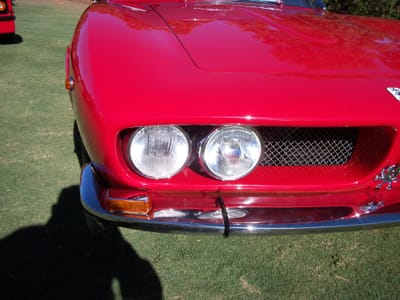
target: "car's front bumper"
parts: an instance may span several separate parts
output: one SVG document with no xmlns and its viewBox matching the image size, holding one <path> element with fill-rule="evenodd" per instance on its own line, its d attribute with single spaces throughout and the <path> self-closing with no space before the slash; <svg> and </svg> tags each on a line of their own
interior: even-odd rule
<svg viewBox="0 0 400 300">
<path fill-rule="evenodd" d="M 400 213 L 369 214 L 358 217 L 345 218 L 333 220 L 313 222 L 305 222 L 282 224 L 249 224 L 231 223 L 226 219 L 219 222 L 212 222 L 202 221 L 197 218 L 191 218 L 186 216 L 182 218 L 160 219 L 144 218 L 141 216 L 130 215 L 128 216 L 110 212 L 101 206 L 101 199 L 104 195 L 105 188 L 100 182 L 95 174 L 91 165 L 86 165 L 82 171 L 80 191 L 82 204 L 86 211 L 100 220 L 120 226 L 144 230 L 163 232 L 185 232 L 220 233 L 226 235 L 231 233 L 240 234 L 278 234 L 299 233 L 316 232 L 337 231 L 361 229 L 369 227 L 377 227 L 395 225 L 400 225 Z"/>
</svg>

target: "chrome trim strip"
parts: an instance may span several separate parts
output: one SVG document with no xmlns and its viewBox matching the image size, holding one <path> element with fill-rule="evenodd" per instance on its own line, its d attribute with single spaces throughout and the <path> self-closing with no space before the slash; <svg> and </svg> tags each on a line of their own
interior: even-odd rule
<svg viewBox="0 0 400 300">
<path fill-rule="evenodd" d="M 89 213 L 102 220 L 114 223 L 115 225 L 132 228 L 160 232 L 186 232 L 209 233 L 218 233 L 223 234 L 225 229 L 223 224 L 216 224 L 201 222 L 190 222 L 187 218 L 184 222 L 152 220 L 146 220 L 133 217 L 126 217 L 110 213 L 101 206 L 98 200 L 105 189 L 100 185 L 90 163 L 82 169 L 80 192 L 82 205 Z M 278 234 L 301 233 L 315 232 L 340 231 L 362 229 L 369 227 L 375 227 L 400 225 L 400 213 L 391 213 L 393 214 L 369 215 L 357 218 L 308 223 L 290 224 L 274 224 L 270 225 L 266 224 L 254 225 L 230 224 L 230 234 Z"/>
</svg>

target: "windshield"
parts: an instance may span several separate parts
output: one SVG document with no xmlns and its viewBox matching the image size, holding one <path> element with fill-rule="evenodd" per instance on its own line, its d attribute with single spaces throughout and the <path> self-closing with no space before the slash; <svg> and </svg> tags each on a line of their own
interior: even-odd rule
<svg viewBox="0 0 400 300">
<path fill-rule="evenodd" d="M 238 0 L 234 2 L 244 2 L 261 3 L 265 3 L 278 4 L 278 5 L 282 4 L 290 6 L 294 6 L 312 8 L 324 8 L 325 6 L 323 2 L 323 0 Z"/>
<path fill-rule="evenodd" d="M 316 8 L 325 9 L 325 5 L 323 0 L 106 0 L 114 3 L 118 3 L 126 5 L 143 2 L 166 3 L 179 3 L 183 1 L 186 3 L 212 3 L 216 4 L 231 3 L 251 3 L 266 4 L 275 5 L 294 6 L 308 8 Z"/>
</svg>

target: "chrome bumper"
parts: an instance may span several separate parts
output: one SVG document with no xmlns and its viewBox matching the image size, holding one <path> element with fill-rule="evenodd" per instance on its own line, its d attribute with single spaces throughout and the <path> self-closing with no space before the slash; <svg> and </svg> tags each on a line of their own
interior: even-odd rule
<svg viewBox="0 0 400 300">
<path fill-rule="evenodd" d="M 171 232 L 218 233 L 226 235 L 231 233 L 236 234 L 278 234 L 301 233 L 317 232 L 336 231 L 363 229 L 369 227 L 378 227 L 396 225 L 400 225 L 400 213 L 395 213 L 363 216 L 358 218 L 343 219 L 319 222 L 287 224 L 257 224 L 251 225 L 243 224 L 230 224 L 228 229 L 226 224 L 221 224 L 205 222 L 200 222 L 197 219 L 192 222 L 186 218 L 181 221 L 176 218 L 170 221 L 169 220 L 145 219 L 137 218 L 133 215 L 129 217 L 111 213 L 102 207 L 99 200 L 105 188 L 101 186 L 92 169 L 91 165 L 87 165 L 82 169 L 80 190 L 81 200 L 82 204 L 86 211 L 100 220 L 112 223 L 118 226 L 127 227 L 136 229 L 160 232 Z"/>
</svg>

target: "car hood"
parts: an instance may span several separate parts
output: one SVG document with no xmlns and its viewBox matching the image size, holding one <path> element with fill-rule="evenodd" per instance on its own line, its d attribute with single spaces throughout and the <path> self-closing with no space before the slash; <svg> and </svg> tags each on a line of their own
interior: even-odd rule
<svg viewBox="0 0 400 300">
<path fill-rule="evenodd" d="M 197 67 L 203 70 L 223 72 L 302 73 L 326 73 L 357 74 L 365 76 L 383 74 L 387 76 L 398 74 L 400 67 L 400 42 L 398 38 L 400 34 L 400 27 L 377 19 L 370 19 L 368 24 L 360 18 L 327 14 L 309 9 L 250 4 L 236 5 L 225 3 L 220 4 L 196 3 L 184 6 L 162 5 L 154 7 L 173 31 Z"/>
<path fill-rule="evenodd" d="M 125 5 L 96 4 L 91 6 L 81 18 L 71 45 L 71 66 L 76 82 L 75 93 L 83 96 L 82 103 L 87 103 L 87 111 L 81 114 L 95 113 L 93 124 L 104 124 L 104 128 L 114 127 L 115 131 L 146 124 L 236 124 L 290 126 L 328 126 L 385 125 L 399 122 L 400 104 L 387 90 L 391 87 L 400 87 L 400 28 L 397 21 L 343 16 L 290 7 L 268 10 L 259 6 L 249 5 L 234 6 L 230 4 L 178 3 L 154 5 L 134 5 L 124 1 Z"/>
</svg>

